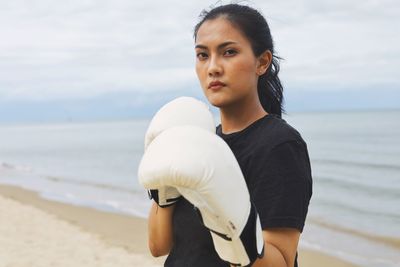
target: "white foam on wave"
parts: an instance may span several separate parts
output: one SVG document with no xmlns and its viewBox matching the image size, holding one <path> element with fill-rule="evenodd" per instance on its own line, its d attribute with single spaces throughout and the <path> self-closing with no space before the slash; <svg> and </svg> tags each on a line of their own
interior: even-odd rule
<svg viewBox="0 0 400 267">
<path fill-rule="evenodd" d="M 63 177 L 55 178 L 48 176 L 42 176 L 33 172 L 26 172 L 24 168 L 15 168 L 16 165 L 0 163 L 0 183 L 18 186 L 33 191 L 38 192 L 40 196 L 46 199 L 76 205 L 89 207 L 105 211 L 123 214 L 137 217 L 146 218 L 150 207 L 151 203 L 145 190 L 131 190 L 117 186 L 102 184 L 92 184 L 86 181 L 73 181 Z"/>
<path fill-rule="evenodd" d="M 33 172 L 33 168 L 31 166 L 25 165 L 18 165 L 6 162 L 0 162 L 0 170 L 13 170 L 22 172 L 29 173 Z"/>
<path fill-rule="evenodd" d="M 84 206 L 93 208 L 104 211 L 118 213 L 138 217 L 147 218 L 147 214 L 151 204 L 147 197 L 147 193 L 139 193 L 122 191 L 118 192 L 114 190 L 108 190 L 104 188 L 100 189 L 95 187 L 94 188 L 79 190 L 75 190 L 75 188 L 69 188 L 70 191 L 64 191 L 65 188 L 52 189 L 51 191 L 41 192 L 40 194 L 42 197 L 50 200 L 62 202 L 80 206 Z"/>
</svg>

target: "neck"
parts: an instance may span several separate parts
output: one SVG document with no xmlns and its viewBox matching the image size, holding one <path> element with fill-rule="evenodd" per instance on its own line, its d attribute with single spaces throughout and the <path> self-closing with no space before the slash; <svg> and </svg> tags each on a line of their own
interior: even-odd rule
<svg viewBox="0 0 400 267">
<path fill-rule="evenodd" d="M 263 108 L 257 96 L 249 101 L 241 101 L 243 102 L 233 104 L 229 106 L 220 108 L 220 115 L 222 131 L 225 134 L 236 132 L 244 129 L 252 123 L 268 114 Z"/>
</svg>

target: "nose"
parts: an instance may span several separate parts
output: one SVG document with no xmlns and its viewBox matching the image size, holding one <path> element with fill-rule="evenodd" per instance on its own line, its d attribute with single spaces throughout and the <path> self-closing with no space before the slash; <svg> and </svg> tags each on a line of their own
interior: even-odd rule
<svg viewBox="0 0 400 267">
<path fill-rule="evenodd" d="M 223 72 L 223 70 L 222 66 L 217 57 L 214 56 L 213 58 L 212 56 L 209 62 L 210 62 L 208 68 L 208 73 L 209 77 L 212 77 L 221 76 Z"/>
</svg>

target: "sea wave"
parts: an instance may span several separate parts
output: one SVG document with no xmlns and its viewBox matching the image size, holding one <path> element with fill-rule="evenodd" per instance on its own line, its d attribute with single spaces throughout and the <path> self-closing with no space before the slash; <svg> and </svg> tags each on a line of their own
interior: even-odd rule
<svg viewBox="0 0 400 267">
<path fill-rule="evenodd" d="M 370 169 L 376 169 L 389 170 L 387 169 L 393 170 L 400 171 L 400 165 L 390 163 L 392 164 L 373 162 L 367 162 L 353 161 L 345 159 L 344 160 L 336 159 L 325 159 L 317 158 L 319 159 L 314 159 L 313 158 L 312 163 L 320 164 L 335 165 L 353 167 L 365 168 Z"/>
<path fill-rule="evenodd" d="M 327 228 L 335 231 L 360 237 L 367 239 L 371 241 L 381 243 L 395 248 L 400 250 L 400 238 L 398 237 L 386 236 L 381 235 L 377 235 L 370 233 L 351 228 L 346 227 L 335 224 L 329 223 L 323 220 L 316 218 L 308 218 L 307 221 L 309 223 L 315 224 L 325 228 Z"/>
<path fill-rule="evenodd" d="M 383 193 L 385 197 L 400 198 L 400 187 L 395 185 L 391 184 L 380 183 L 379 180 L 375 180 L 368 181 L 365 179 L 356 179 L 346 175 L 341 176 L 337 175 L 333 176 L 322 175 L 318 175 L 314 177 L 321 186 L 334 187 L 341 189 L 351 188 L 356 191 L 362 191 L 372 197 L 376 196 L 377 197 L 381 197 Z"/>
<path fill-rule="evenodd" d="M 43 178 L 55 183 L 61 183 L 80 186 L 86 186 L 101 189 L 106 189 L 112 191 L 117 191 L 133 194 L 135 194 L 144 190 L 139 190 L 134 188 L 134 187 L 129 188 L 116 185 L 101 183 L 96 183 L 88 181 L 84 181 L 76 180 L 68 178 L 52 176 L 44 176 Z"/>
<path fill-rule="evenodd" d="M 19 165 L 7 162 L 0 162 L 0 170 L 11 170 L 25 172 L 33 172 L 33 167 L 26 165 L 19 164 L 21 165 Z"/>
</svg>

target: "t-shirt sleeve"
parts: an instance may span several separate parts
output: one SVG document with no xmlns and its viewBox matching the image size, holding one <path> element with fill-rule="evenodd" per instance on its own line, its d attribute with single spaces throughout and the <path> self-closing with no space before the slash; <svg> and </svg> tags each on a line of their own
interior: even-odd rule
<svg viewBox="0 0 400 267">
<path fill-rule="evenodd" d="M 280 227 L 291 228 L 295 228 L 302 232 L 308 209 L 309 202 L 312 194 L 312 180 L 310 163 L 306 144 L 298 140 L 292 140 L 276 145 L 268 154 L 262 147 L 255 151 L 252 159 L 249 185 L 250 196 L 255 206 L 260 217 L 261 225 L 263 229 Z"/>
</svg>

